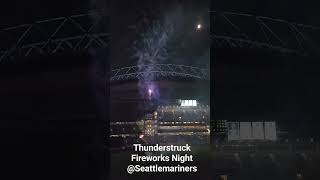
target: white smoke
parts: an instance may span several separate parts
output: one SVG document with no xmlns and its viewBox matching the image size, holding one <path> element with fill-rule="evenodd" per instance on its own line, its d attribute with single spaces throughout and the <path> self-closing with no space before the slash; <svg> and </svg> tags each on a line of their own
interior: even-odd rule
<svg viewBox="0 0 320 180">
<path fill-rule="evenodd" d="M 166 15 L 163 21 L 158 20 L 153 22 L 153 23 L 147 31 L 141 35 L 141 40 L 134 42 L 134 51 L 135 49 L 134 57 L 138 59 L 137 63 L 139 68 L 139 72 L 143 72 L 143 76 L 140 79 L 138 84 L 140 93 L 143 97 L 145 95 L 148 89 L 152 89 L 155 93 L 155 98 L 159 98 L 159 93 L 154 82 L 155 78 L 153 73 L 156 64 L 160 64 L 169 59 L 168 45 L 170 40 L 173 38 L 175 31 L 175 26 L 178 22 L 181 15 L 181 11 L 177 10 L 174 14 L 170 13 L 166 14 Z"/>
</svg>

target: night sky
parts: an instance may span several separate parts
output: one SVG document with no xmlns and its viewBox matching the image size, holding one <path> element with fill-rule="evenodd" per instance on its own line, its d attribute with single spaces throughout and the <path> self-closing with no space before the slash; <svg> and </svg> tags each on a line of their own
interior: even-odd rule
<svg viewBox="0 0 320 180">
<path fill-rule="evenodd" d="M 228 11 L 235 12 L 239 12 L 257 15 L 262 16 L 277 18 L 304 24 L 319 26 L 320 24 L 318 20 L 320 16 L 317 5 L 317 1 L 311 1 L 289 0 L 280 0 L 282 1 L 272 0 L 265 1 L 249 0 L 240 1 L 232 0 L 212 0 L 211 5 L 213 10 Z"/>
<path fill-rule="evenodd" d="M 173 18 L 177 16 L 178 12 L 181 8 L 182 16 L 176 24 L 174 35 L 175 40 L 169 41 L 168 49 L 175 53 L 170 54 L 168 59 L 158 63 L 164 63 L 181 64 L 208 67 L 209 61 L 209 25 L 208 2 L 205 0 L 194 2 L 189 0 L 185 1 L 153 1 L 142 0 L 138 1 L 111 1 L 113 18 L 111 20 L 112 45 L 111 50 L 111 67 L 118 67 L 132 65 L 137 65 L 137 59 L 133 57 L 134 52 L 133 47 L 135 41 L 141 41 L 141 37 L 143 33 L 148 32 L 154 22 L 163 20 L 166 15 Z M 201 32 L 196 32 L 196 25 L 199 23 L 203 24 L 203 28 Z"/>
</svg>

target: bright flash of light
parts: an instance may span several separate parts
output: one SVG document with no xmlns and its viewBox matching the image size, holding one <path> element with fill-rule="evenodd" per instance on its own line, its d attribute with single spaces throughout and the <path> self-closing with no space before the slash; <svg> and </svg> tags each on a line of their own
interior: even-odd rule
<svg viewBox="0 0 320 180">
<path fill-rule="evenodd" d="M 148 91 L 150 97 L 152 94 L 152 90 L 150 89 Z"/>
<path fill-rule="evenodd" d="M 145 136 L 142 134 L 138 137 L 141 139 Z"/>
<path fill-rule="evenodd" d="M 200 24 L 199 25 L 198 23 L 197 28 L 199 31 L 202 27 L 202 25 Z"/>
</svg>

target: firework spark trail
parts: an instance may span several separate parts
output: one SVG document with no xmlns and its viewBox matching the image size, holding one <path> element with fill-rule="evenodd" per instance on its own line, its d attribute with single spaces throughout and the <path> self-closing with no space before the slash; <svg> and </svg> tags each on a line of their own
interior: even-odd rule
<svg viewBox="0 0 320 180">
<path fill-rule="evenodd" d="M 135 48 L 136 51 L 135 56 L 138 57 L 138 63 L 139 71 L 143 73 L 143 77 L 141 77 L 138 84 L 140 93 L 143 97 L 150 88 L 154 93 L 153 98 L 159 99 L 159 92 L 154 82 L 154 77 L 152 73 L 155 69 L 155 65 L 160 63 L 167 59 L 168 59 L 167 44 L 173 34 L 173 23 L 167 16 L 162 26 L 159 21 L 155 22 L 151 28 L 145 33 L 142 36 L 140 47 Z"/>
</svg>

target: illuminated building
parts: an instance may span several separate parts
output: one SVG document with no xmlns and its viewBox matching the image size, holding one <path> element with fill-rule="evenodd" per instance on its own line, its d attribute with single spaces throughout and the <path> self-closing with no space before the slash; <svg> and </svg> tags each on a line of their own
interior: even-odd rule
<svg viewBox="0 0 320 180">
<path fill-rule="evenodd" d="M 121 122 L 113 123 L 110 127 L 119 127 L 131 125 L 129 126 L 131 127 L 123 129 L 119 128 L 118 135 L 115 135 L 115 132 L 111 132 L 112 136 L 111 137 L 121 136 L 122 137 L 126 137 L 128 136 L 143 139 L 146 143 L 151 144 L 159 143 L 160 144 L 181 144 L 185 143 L 194 144 L 209 144 L 210 132 L 210 105 L 203 105 L 199 104 L 196 100 L 180 100 L 174 105 L 167 105 L 159 106 L 151 113 L 146 114 L 140 121 L 136 122 Z M 133 133 L 132 134 L 125 132 L 126 130 Z M 135 127 L 136 131 L 131 130 Z"/>
</svg>

